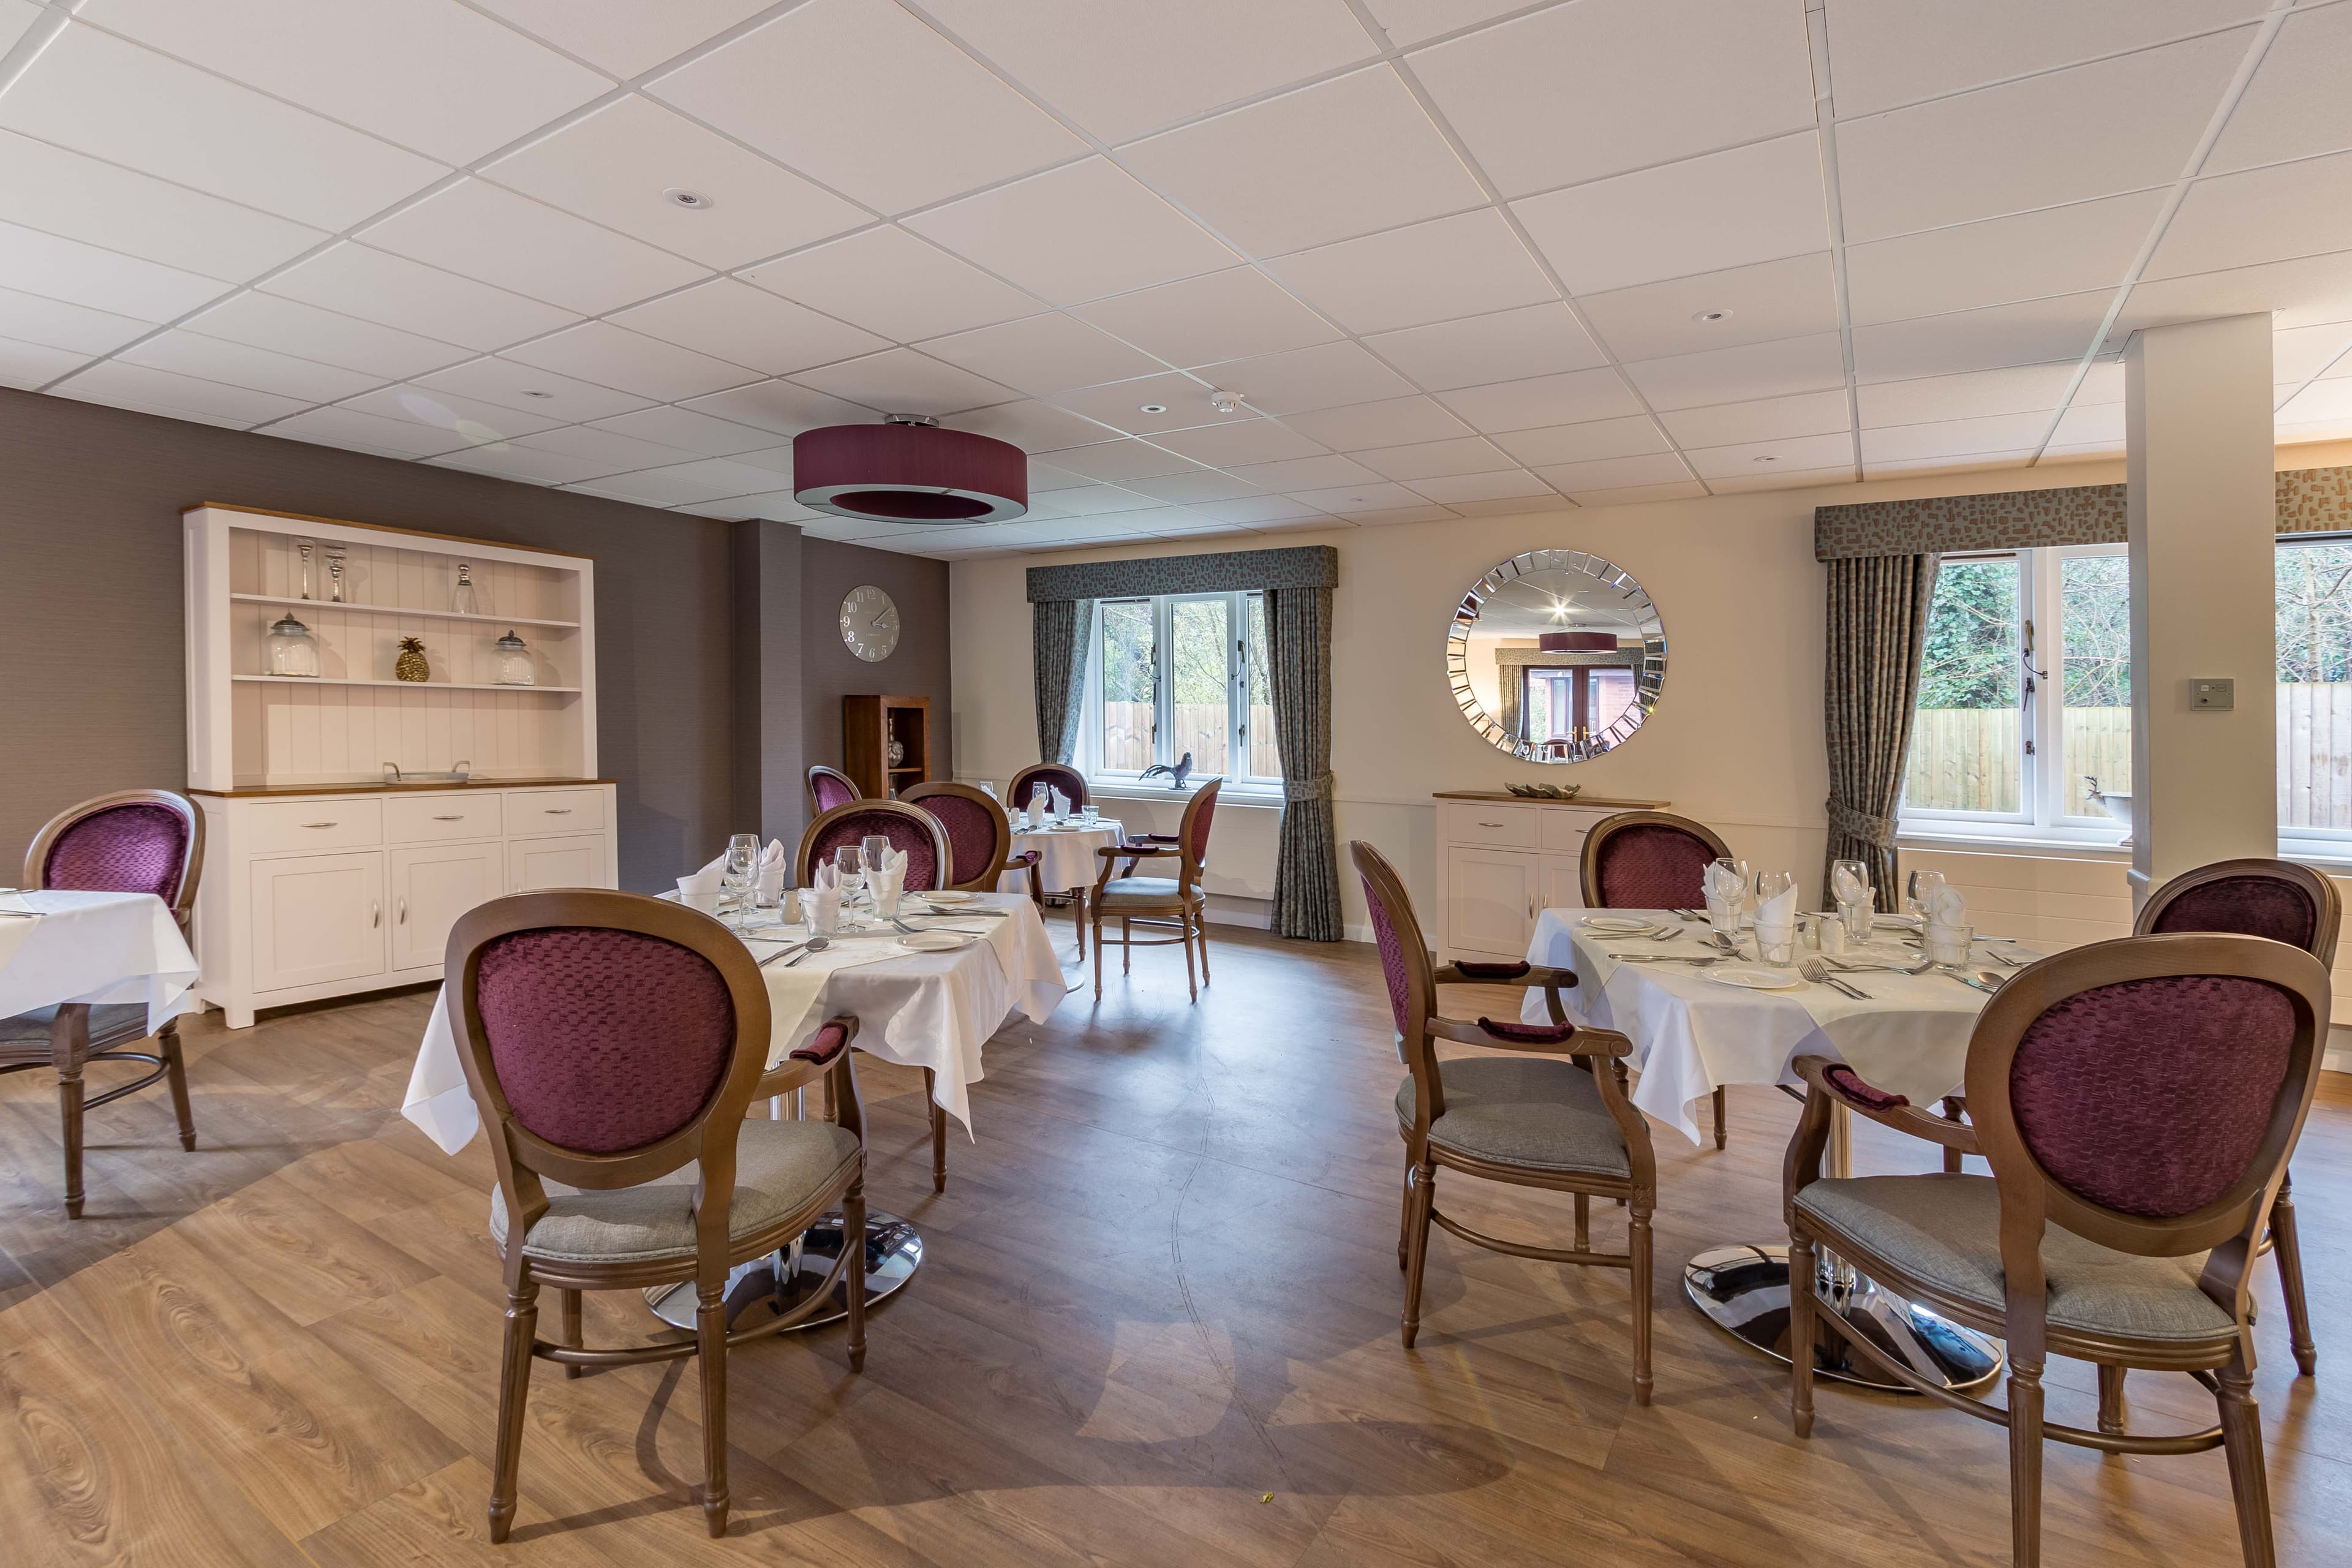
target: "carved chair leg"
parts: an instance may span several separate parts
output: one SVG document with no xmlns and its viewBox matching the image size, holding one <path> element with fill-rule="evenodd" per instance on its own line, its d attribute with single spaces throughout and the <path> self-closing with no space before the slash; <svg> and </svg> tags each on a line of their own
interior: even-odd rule
<svg viewBox="0 0 2352 1568">
<path fill-rule="evenodd" d="M 1629 1218 L 1628 1246 L 1631 1258 L 1631 1296 L 1634 1400 L 1638 1406 L 1648 1406 L 1652 1403 L 1654 1383 L 1652 1349 L 1653 1243 L 1651 1211 L 1645 1206 L 1633 1206 Z"/>
<path fill-rule="evenodd" d="M 1407 1268 L 1409 1247 L 1415 1202 L 1415 1165 L 1409 1153 L 1403 1182 L 1398 1248 L 1398 1261 L 1401 1273 Z"/>
<path fill-rule="evenodd" d="M 2315 1347 L 2301 1266 L 2296 1212 L 2292 1198 L 2291 1171 L 2283 1179 L 2270 1220 L 2274 1256 L 2289 1323 L 2293 1352 L 2301 1374 L 2308 1377 L 2315 1373 Z"/>
<path fill-rule="evenodd" d="M 2244 1563 L 2250 1568 L 2273 1568 L 2276 1562 L 2258 1406 L 2252 1394 L 2252 1372 L 2239 1360 L 2218 1373 L 2220 1417 Z"/>
<path fill-rule="evenodd" d="M 1196 938 L 1200 952 L 1202 984 L 1205 985 L 1210 983 L 1209 949 L 1207 935 L 1207 923 L 1204 906 L 1196 919 Z"/>
<path fill-rule="evenodd" d="M 1122 952 L 1122 976 L 1131 974 L 1131 921 L 1129 916 L 1121 916 L 1120 927 Z"/>
<path fill-rule="evenodd" d="M 2040 1363 L 2025 1364 L 2013 1361 L 2008 1384 L 2011 1420 L 2009 1436 L 2012 1525 L 2012 1557 L 2014 1568 L 2040 1568 L 2044 1392 Z"/>
<path fill-rule="evenodd" d="M 1813 1383 L 1816 1300 L 1813 1286 L 1816 1267 L 1814 1247 L 1810 1237 L 1792 1233 L 1789 1263 L 1790 1295 L 1789 1342 L 1790 1352 L 1790 1415 L 1793 1433 L 1798 1438 L 1809 1438 L 1814 1421 Z"/>
<path fill-rule="evenodd" d="M 1094 963 L 1095 994 L 1097 1001 L 1101 999 L 1103 984 L 1104 953 L 1101 912 L 1098 907 L 1092 912 L 1091 921 L 1094 941 Z"/>
<path fill-rule="evenodd" d="M 1430 1228 L 1430 1214 L 1433 1205 L 1434 1164 L 1425 1161 L 1416 1168 L 1414 1188 L 1407 1226 L 1408 1257 L 1406 1269 L 1406 1297 L 1402 1323 L 1402 1346 L 1411 1350 L 1417 1335 Z"/>
<path fill-rule="evenodd" d="M 1197 1004 L 1198 991 L 1194 961 L 1192 920 L 1190 910 L 1179 910 L 1180 942 L 1183 951 L 1187 974 L 1189 999 Z"/>
<path fill-rule="evenodd" d="M 1076 942 L 1076 955 L 1082 963 L 1087 955 L 1087 937 L 1088 893 L 1085 889 L 1073 889 L 1073 913 Z"/>
<path fill-rule="evenodd" d="M 1573 1195 L 1574 1225 L 1574 1249 L 1580 1251 L 1590 1250 L 1590 1194 L 1578 1193 Z"/>
<path fill-rule="evenodd" d="M 932 1171 L 935 1193 L 944 1193 L 947 1177 L 947 1112 L 936 1100 L 936 1070 L 927 1068 L 923 1070 L 925 1102 L 929 1118 L 932 1149 Z"/>
<path fill-rule="evenodd" d="M 1727 1143 L 1727 1100 L 1725 1089 L 1719 1085 L 1712 1091 L 1713 1127 L 1714 1142 L 1718 1151 L 1723 1150 Z"/>
<path fill-rule="evenodd" d="M 1948 1096 L 1940 1101 L 1940 1115 L 1948 1121 L 1958 1123 L 1965 1120 L 1958 1097 Z M 1960 1173 L 1963 1169 L 1963 1157 L 1959 1150 L 1947 1147 L 1943 1152 L 1943 1171 L 1948 1173 Z"/>
<path fill-rule="evenodd" d="M 86 1199 L 83 1183 L 84 1086 L 81 1062 L 78 1058 L 61 1062 L 58 1068 L 58 1094 L 61 1121 L 65 1184 L 64 1204 L 68 1218 L 80 1218 Z"/>
<path fill-rule="evenodd" d="M 847 1319 L 846 1354 L 852 1373 L 862 1372 L 866 1349 L 866 1281 L 862 1264 L 854 1263 L 845 1270 L 844 1287 Z M 850 1257 L 863 1258 L 866 1247 L 867 1209 L 861 1173 L 845 1193 L 843 1205 L 845 1246 L 856 1248 Z"/>
<path fill-rule="evenodd" d="M 526 1273 L 510 1289 L 505 1314 L 499 1408 L 492 1486 L 488 1512 L 488 1531 L 493 1544 L 506 1542 L 516 1510 L 520 1453 L 530 1380 L 537 1319 L 539 1285 Z"/>
<path fill-rule="evenodd" d="M 2124 1390 L 2126 1368 L 2100 1363 L 2096 1367 L 2098 1395 L 2098 1430 L 2105 1435 L 2118 1436 L 2126 1432 L 2126 1411 Z"/>
<path fill-rule="evenodd" d="M 584 1348 L 582 1301 L 582 1292 L 576 1289 L 560 1289 L 557 1293 L 560 1311 L 562 1344 L 573 1349 Z M 575 1380 L 582 1376 L 585 1369 L 576 1363 L 563 1367 L 563 1375 L 568 1380 Z"/>
<path fill-rule="evenodd" d="M 163 1057 L 167 1073 L 167 1080 L 176 1117 L 180 1139 L 184 1151 L 194 1152 L 196 1142 L 177 1019 L 168 1021 L 159 1034 L 159 1054 Z"/>
<path fill-rule="evenodd" d="M 725 1535 L 730 1502 L 727 1475 L 726 1395 L 727 1327 L 723 1278 L 719 1282 L 698 1283 L 697 1352 L 702 1398 L 702 1431 L 706 1476 L 701 1502 L 708 1531 L 713 1539 Z"/>
</svg>

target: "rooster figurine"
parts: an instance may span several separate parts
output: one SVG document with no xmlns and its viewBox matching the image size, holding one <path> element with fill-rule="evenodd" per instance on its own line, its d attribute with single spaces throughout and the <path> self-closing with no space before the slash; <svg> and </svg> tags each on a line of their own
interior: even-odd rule
<svg viewBox="0 0 2352 1568">
<path fill-rule="evenodd" d="M 1168 764 L 1155 764 L 1143 771 L 1139 777 L 1148 778 L 1164 774 L 1169 777 L 1171 790 L 1181 790 L 1193 766 L 1193 754 L 1188 751 L 1171 767 Z"/>
</svg>

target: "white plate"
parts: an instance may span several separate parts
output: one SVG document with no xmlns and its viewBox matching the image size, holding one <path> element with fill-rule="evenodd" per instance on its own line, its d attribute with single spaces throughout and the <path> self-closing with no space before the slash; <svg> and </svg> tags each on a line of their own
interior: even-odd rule
<svg viewBox="0 0 2352 1568">
<path fill-rule="evenodd" d="M 1706 979 L 1739 989 L 1772 991 L 1792 989 L 1803 983 L 1792 973 L 1768 968 L 1732 966 L 1710 967 L 1703 973 Z"/>
<path fill-rule="evenodd" d="M 927 901 L 936 904 L 958 904 L 971 902 L 975 895 L 968 891 L 942 890 L 920 894 Z"/>
<path fill-rule="evenodd" d="M 971 942 L 971 938 L 961 933 L 941 931 L 924 931 L 899 936 L 900 944 L 908 949 L 919 952 L 944 952 L 958 949 Z"/>
<path fill-rule="evenodd" d="M 1646 932 L 1655 929 L 1655 921 L 1629 919 L 1625 917 L 1586 916 L 1578 922 L 1583 928 L 1604 933 L 1638 933 Z"/>
</svg>

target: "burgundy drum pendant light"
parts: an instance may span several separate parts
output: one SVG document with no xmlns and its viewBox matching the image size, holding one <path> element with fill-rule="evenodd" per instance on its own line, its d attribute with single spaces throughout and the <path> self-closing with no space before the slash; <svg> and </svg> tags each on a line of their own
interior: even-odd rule
<svg viewBox="0 0 2352 1568">
<path fill-rule="evenodd" d="M 1620 645 L 1616 634 L 1609 632 L 1566 632 L 1562 633 L 1539 633 L 1538 637 L 1538 650 L 1545 653 L 1615 652 Z"/>
<path fill-rule="evenodd" d="M 892 415 L 880 425 L 839 426 L 804 431 L 793 438 L 794 498 L 802 504 L 828 513 L 860 520 L 930 525 L 997 522 L 1024 516 L 1027 508 L 1026 456 L 1019 447 L 975 434 L 941 428 L 929 416 Z"/>
</svg>

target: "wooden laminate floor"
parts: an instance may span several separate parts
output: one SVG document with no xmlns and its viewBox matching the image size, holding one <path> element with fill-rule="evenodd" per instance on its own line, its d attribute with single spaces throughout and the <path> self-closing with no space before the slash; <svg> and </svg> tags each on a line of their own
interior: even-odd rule
<svg viewBox="0 0 2352 1568">
<path fill-rule="evenodd" d="M 91 1114 L 88 1218 L 62 1218 L 54 1098 L 43 1074 L 0 1079 L 0 1562 L 8 1564 L 689 1563 L 1293 1565 L 1619 1563 L 1957 1565 L 2008 1561 L 2003 1433 L 1919 1402 L 1823 1386 L 1815 1437 L 1790 1437 L 1783 1374 L 1717 1333 L 1681 1300 L 1679 1264 L 1707 1244 L 1773 1237 L 1790 1101 L 1767 1089 L 1734 1090 L 1729 1151 L 1695 1150 L 1662 1128 L 1656 1405 L 1630 1405 L 1623 1277 L 1508 1259 L 1435 1236 L 1420 1348 L 1398 1347 L 1396 1064 L 1371 952 L 1218 931 L 1214 985 L 1188 1007 L 1178 954 L 1145 951 L 1098 1006 L 1081 990 L 1042 1028 L 1018 1020 L 993 1041 L 972 1101 L 980 1139 L 951 1146 L 949 1192 L 932 1196 L 916 1075 L 859 1059 L 876 1119 L 874 1197 L 923 1226 L 929 1259 L 913 1285 L 874 1317 L 866 1373 L 848 1374 L 837 1329 L 751 1346 L 730 1362 L 733 1532 L 709 1542 L 689 1491 L 700 1475 L 694 1371 L 677 1363 L 566 1381 L 541 1363 L 532 1391 L 514 1541 L 492 1549 L 483 1534 L 501 1300 L 485 1220 L 490 1166 L 480 1142 L 451 1160 L 395 1114 L 431 997 L 415 992 L 275 1017 L 232 1034 L 212 1015 L 185 1031 L 201 1148 L 180 1152 L 161 1089 Z M 2318 1379 L 2296 1379 L 2267 1268 L 2259 1387 L 2284 1563 L 2352 1563 L 2352 1326 L 2340 1217 L 2352 1210 L 2352 1091 L 2332 1078 L 2294 1164 L 2322 1354 Z M 2238 1562 L 2221 1457 L 2115 1459 L 2051 1445 L 2046 1513 L 2049 1563 L 2195 1565 Z M 1444 1178 L 1441 1199 L 1474 1224 L 1524 1235 L 1565 1226 L 1566 1199 L 1481 1194 Z M 2133 1376 L 2134 1423 L 2208 1423 L 2210 1401 L 2184 1377 Z M 658 1330 L 633 1296 L 592 1299 L 591 1343 Z M 2052 1418 L 2092 1425 L 2092 1369 L 2054 1362 Z M 1935 1152 L 1864 1128 L 1859 1169 L 1931 1169 Z M 1597 1238 L 1616 1246 L 1622 1222 L 1602 1207 Z M 1494 1011 L 1507 999 L 1466 995 L 1455 1012 Z"/>
</svg>

